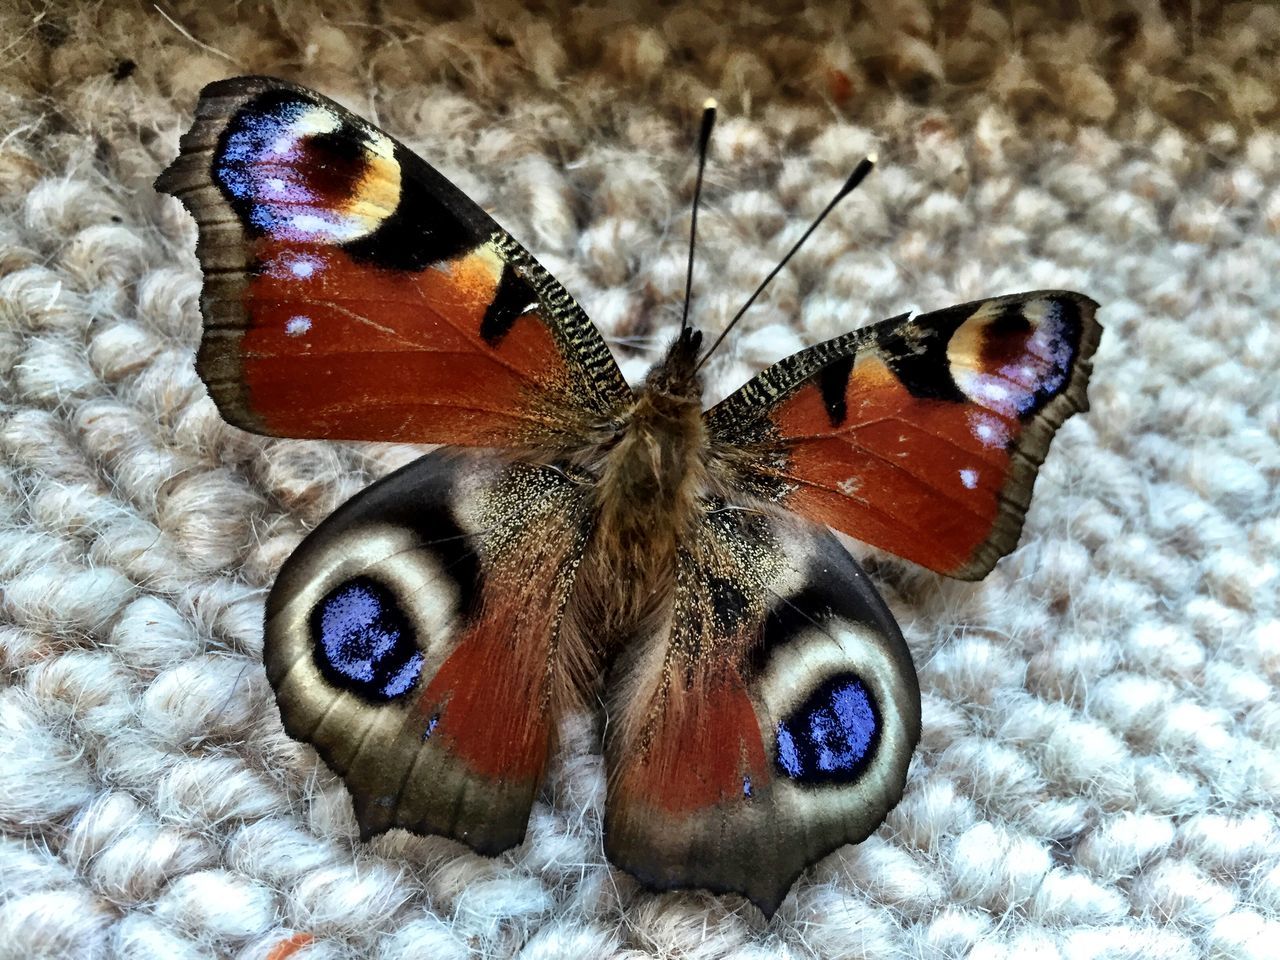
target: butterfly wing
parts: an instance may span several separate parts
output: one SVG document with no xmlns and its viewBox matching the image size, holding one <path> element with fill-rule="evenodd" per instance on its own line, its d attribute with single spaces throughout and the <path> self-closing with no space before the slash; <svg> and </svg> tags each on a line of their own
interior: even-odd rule
<svg viewBox="0 0 1280 960">
<path fill-rule="evenodd" d="M 859 567 L 828 531 L 801 521 L 723 506 L 709 510 L 679 555 L 674 599 L 665 625 L 637 643 L 616 666 L 606 754 L 609 772 L 604 842 L 609 859 L 654 888 L 696 887 L 743 893 L 770 916 L 803 868 L 840 846 L 868 837 L 902 796 L 909 761 L 920 734 L 920 696 L 911 656 L 891 615 Z"/>
<path fill-rule="evenodd" d="M 552 741 L 555 717 L 574 688 L 557 649 L 561 620 L 588 532 L 588 514 L 582 486 L 557 469 L 521 464 L 507 465 L 476 453 L 438 451 L 414 462 L 349 501 L 311 533 L 285 564 L 267 600 L 263 658 L 289 735 L 312 744 L 350 790 L 363 837 L 397 826 L 456 838 L 489 855 L 520 842 Z"/>
<path fill-rule="evenodd" d="M 974 302 L 910 319 L 897 318 L 812 347 L 770 367 L 705 415 L 715 456 L 737 485 L 753 494 L 936 571 L 963 579 L 981 579 L 1017 543 L 1034 481 L 1055 430 L 1073 413 L 1087 409 L 1086 386 L 1100 333 L 1093 300 L 1071 292 L 1043 291 Z"/>
<path fill-rule="evenodd" d="M 571 297 L 517 242 L 436 170 L 383 132 L 314 91 L 269 78 L 244 77 L 212 83 L 202 93 L 193 127 L 181 140 L 181 154 L 156 182 L 157 188 L 178 197 L 199 222 L 198 256 L 206 277 L 201 304 L 205 325 L 197 367 L 226 420 L 242 428 L 270 435 L 508 446 L 570 447 L 611 418 L 632 395 L 600 335 Z"/>
</svg>

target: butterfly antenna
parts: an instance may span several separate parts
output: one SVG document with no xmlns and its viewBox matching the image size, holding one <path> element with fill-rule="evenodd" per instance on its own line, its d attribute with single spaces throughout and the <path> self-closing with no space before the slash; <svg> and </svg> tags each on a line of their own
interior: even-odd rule
<svg viewBox="0 0 1280 960">
<path fill-rule="evenodd" d="M 688 327 L 688 322 L 693 274 L 698 210 L 709 140 L 717 109 L 717 102 L 712 98 L 708 98 L 704 103 L 698 146 L 698 165 L 693 202 L 684 305 L 681 326 L 682 334 Z"/>
<path fill-rule="evenodd" d="M 855 168 L 839 191 L 821 212 L 790 250 L 765 278 L 731 320 L 695 366 L 694 372 L 701 368 L 772 280 L 783 268 L 842 199 L 854 190 L 872 170 L 877 160 L 876 154 L 868 154 Z"/>
</svg>

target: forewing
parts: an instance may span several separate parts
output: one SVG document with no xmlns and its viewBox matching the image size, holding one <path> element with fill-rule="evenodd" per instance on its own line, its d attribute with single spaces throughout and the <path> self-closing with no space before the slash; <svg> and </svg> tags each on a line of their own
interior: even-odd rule
<svg viewBox="0 0 1280 960">
<path fill-rule="evenodd" d="M 1065 291 L 1043 291 L 974 302 L 910 319 L 897 318 L 807 349 L 769 368 L 706 414 L 714 454 L 739 486 L 757 496 L 936 571 L 963 579 L 980 579 L 1017 544 L 1036 474 L 1056 429 L 1073 413 L 1087 409 L 1086 387 L 1100 333 L 1093 300 Z"/>
<path fill-rule="evenodd" d="M 732 507 L 711 509 L 679 558 L 674 599 L 666 625 L 644 638 L 614 668 L 606 750 L 609 776 L 604 842 L 609 859 L 655 889 L 695 887 L 742 893 L 771 916 L 802 869 L 840 846 L 869 836 L 901 797 L 910 758 L 920 734 L 920 695 L 911 658 L 896 624 L 861 570 L 828 530 Z"/>
<path fill-rule="evenodd" d="M 550 748 L 556 714 L 571 691 L 557 648 L 562 614 L 588 534 L 582 489 L 559 470 L 522 464 L 508 465 L 479 455 L 436 452 L 411 464 L 349 501 L 311 534 L 284 565 L 267 601 L 264 660 L 289 735 L 314 745 L 327 764 L 347 782 L 363 837 L 397 827 L 458 839 L 491 855 L 520 842 Z"/>
<path fill-rule="evenodd" d="M 568 294 L 523 248 L 441 174 L 382 131 L 314 91 L 270 78 L 244 77 L 212 83 L 202 93 L 193 127 L 181 138 L 181 154 L 155 184 L 180 199 L 199 223 L 198 255 L 205 277 L 201 306 L 205 325 L 196 365 L 226 420 L 242 428 L 270 435 L 510 446 L 574 447 L 585 434 L 612 420 L 631 394 L 599 333 Z"/>
</svg>

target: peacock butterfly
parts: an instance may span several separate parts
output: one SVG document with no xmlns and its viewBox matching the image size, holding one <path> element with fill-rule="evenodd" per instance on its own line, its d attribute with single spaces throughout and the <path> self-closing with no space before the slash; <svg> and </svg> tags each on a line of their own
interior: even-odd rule
<svg viewBox="0 0 1280 960">
<path fill-rule="evenodd" d="M 737 891 L 772 915 L 801 870 L 837 847 L 866 838 L 900 798 L 920 728 L 920 694 L 910 654 L 885 604 L 828 526 L 945 575 L 978 580 L 1017 542 L 1037 469 L 1059 424 L 1087 406 L 1086 385 L 1100 333 L 1090 298 L 1053 290 L 992 298 L 863 328 L 786 357 L 707 411 L 701 404 L 701 335 L 686 324 L 639 388 L 629 387 L 597 329 L 567 292 L 527 251 L 437 171 L 386 134 L 320 94 L 276 79 L 243 76 L 207 86 L 178 158 L 156 181 L 198 220 L 204 330 L 196 367 L 227 422 L 269 436 L 447 444 L 359 493 L 311 533 L 284 565 L 266 603 L 264 661 L 288 733 L 311 744 L 347 785 L 364 838 L 395 827 L 452 837 L 489 856 L 520 843 L 564 712 L 603 698 L 607 779 L 604 844 L 609 859 L 650 887 Z"/>
</svg>

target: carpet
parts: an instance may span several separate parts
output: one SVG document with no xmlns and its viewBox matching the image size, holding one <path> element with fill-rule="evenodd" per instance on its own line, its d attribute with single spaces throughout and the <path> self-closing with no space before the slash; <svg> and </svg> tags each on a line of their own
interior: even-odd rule
<svg viewBox="0 0 1280 960">
<path fill-rule="evenodd" d="M 300 3 L 51 5 L 8 0 L 0 23 L 0 739 L 0 958 L 151 958 L 817 958 L 1274 958 L 1280 938 L 1280 571 L 1280 189 L 1280 8 L 1270 4 L 1112 0 L 829 3 Z M 361 844 L 346 793 L 310 750 L 284 735 L 260 662 L 262 602 L 276 570 L 302 536 L 347 497 L 418 453 L 407 446 L 267 440 L 225 426 L 192 368 L 200 324 L 193 224 L 175 201 L 151 191 L 207 81 L 260 71 L 314 85 L 405 140 L 501 220 L 582 301 L 634 381 L 679 322 L 698 110 L 708 94 L 722 103 L 709 160 L 692 318 L 716 332 L 869 150 L 881 163 L 766 292 L 709 371 L 711 401 L 781 355 L 880 318 L 1028 288 L 1074 288 L 1099 300 L 1104 331 L 1086 413 L 1064 425 L 1040 474 L 1021 545 L 983 583 L 955 583 L 855 545 L 902 625 L 921 676 L 924 732 L 902 803 L 870 840 L 835 852 L 803 875 L 771 923 L 738 897 L 648 893 L 602 858 L 602 766 L 586 720 L 571 724 L 522 846 L 490 861 L 449 840 L 397 833 Z"/>
</svg>

